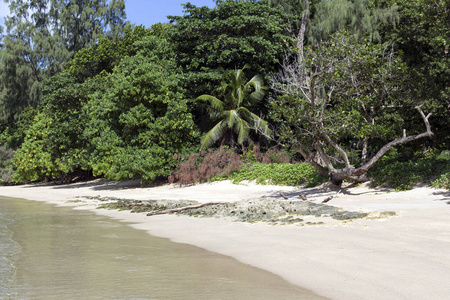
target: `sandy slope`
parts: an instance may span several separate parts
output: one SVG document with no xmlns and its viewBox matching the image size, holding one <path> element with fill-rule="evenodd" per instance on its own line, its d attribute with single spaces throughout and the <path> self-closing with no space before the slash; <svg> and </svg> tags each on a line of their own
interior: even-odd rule
<svg viewBox="0 0 450 300">
<path fill-rule="evenodd" d="M 343 190 L 328 203 L 348 210 L 365 211 L 396 211 L 398 216 L 387 219 L 363 219 L 347 223 L 324 220 L 325 225 L 297 226 L 273 226 L 263 223 L 251 224 L 213 218 L 195 218 L 183 216 L 164 215 L 148 217 L 142 214 L 95 209 L 99 201 L 82 198 L 88 196 L 103 196 L 145 200 L 150 199 L 184 199 L 202 202 L 217 201 L 235 201 L 266 196 L 279 197 L 280 192 L 297 201 L 300 192 L 310 201 L 318 203 L 330 195 L 336 195 L 336 190 L 326 188 L 298 189 L 291 187 L 249 185 L 234 185 L 226 181 L 181 188 L 170 186 L 142 188 L 136 182 L 118 183 L 97 180 L 94 182 L 57 186 L 44 184 L 7 187 L 0 187 L 0 195 L 50 202 L 82 209 L 93 209 L 97 213 L 110 216 L 131 223 L 133 227 L 147 231 L 152 235 L 169 238 L 174 241 L 191 244 L 236 258 L 242 262 L 270 271 L 283 277 L 289 281 L 332 299 L 450 299 L 450 191 L 419 187 L 407 192 L 392 192 L 380 189 L 373 190 L 363 186 Z"/>
</svg>

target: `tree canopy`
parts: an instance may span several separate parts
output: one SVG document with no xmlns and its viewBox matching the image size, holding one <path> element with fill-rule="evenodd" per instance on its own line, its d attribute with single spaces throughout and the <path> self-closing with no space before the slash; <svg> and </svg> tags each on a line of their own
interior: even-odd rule
<svg viewBox="0 0 450 300">
<path fill-rule="evenodd" d="M 198 7 L 188 3 L 184 5 L 184 16 L 169 16 L 170 21 L 174 24 L 170 28 L 169 39 L 174 46 L 177 53 L 177 63 L 186 74 L 186 87 L 196 95 L 211 93 L 212 89 L 219 85 L 224 70 L 240 69 L 247 64 L 255 74 L 266 76 L 271 72 L 275 72 L 282 61 L 285 50 L 289 50 L 292 46 L 292 38 L 287 29 L 287 16 L 282 10 L 269 7 L 263 2 L 225 1 L 214 8 Z"/>
<path fill-rule="evenodd" d="M 411 109 L 411 102 L 407 95 L 407 77 L 401 60 L 395 56 L 390 45 L 362 43 L 358 43 L 347 33 L 337 33 L 319 48 L 305 47 L 304 57 L 287 58 L 278 76 L 273 77 L 273 87 L 280 95 L 277 100 L 272 102 L 274 115 L 282 127 L 280 131 L 282 142 L 298 150 L 306 160 L 313 164 L 321 173 L 330 175 L 337 184 L 348 178 L 355 180 L 366 180 L 365 175 L 369 168 L 391 147 L 424 137 L 433 136 L 428 119 L 419 107 L 419 111 L 425 122 L 426 128 L 424 133 L 406 136 L 406 131 L 401 132 L 401 120 L 399 108 Z M 351 152 L 359 148 L 361 156 Z M 370 147 L 369 142 L 374 142 L 375 146 Z M 392 135 L 399 138 L 392 141 Z M 335 167 L 343 163 L 343 168 Z M 388 142 L 384 142 L 379 146 L 379 140 Z M 354 167 L 355 163 L 361 167 Z"/>
<path fill-rule="evenodd" d="M 115 38 L 122 35 L 125 22 L 125 5 L 123 0 L 80 1 L 82 0 L 59 1 L 39 0 L 35 1 L 17 0 L 8 0 L 11 15 L 5 18 L 6 32 L 3 38 L 3 45 L 0 51 L 0 121 L 5 125 L 11 125 L 27 105 L 35 107 L 40 103 L 42 90 L 45 80 L 61 71 L 66 63 L 73 58 L 76 52 L 86 47 L 95 45 L 101 37 Z"/>
<path fill-rule="evenodd" d="M 170 16 L 167 24 L 153 24 L 150 28 L 126 26 L 124 0 L 78 1 L 10 0 L 11 17 L 6 19 L 6 30 L 0 42 L 0 142 L 15 150 L 13 176 L 15 181 L 68 180 L 82 176 L 100 176 L 117 180 L 140 178 L 146 181 L 164 178 L 191 153 L 220 144 L 227 144 L 243 155 L 251 148 L 248 141 L 262 142 L 261 151 L 273 146 L 285 148 L 297 160 L 307 161 L 339 184 L 343 179 L 364 180 L 367 172 L 389 149 L 413 141 L 402 149 L 409 153 L 443 150 L 449 148 L 448 125 L 449 121 L 448 12 L 444 1 L 407 0 L 283 0 L 217 1 L 214 8 L 200 7 L 187 3 L 182 16 Z"/>
</svg>

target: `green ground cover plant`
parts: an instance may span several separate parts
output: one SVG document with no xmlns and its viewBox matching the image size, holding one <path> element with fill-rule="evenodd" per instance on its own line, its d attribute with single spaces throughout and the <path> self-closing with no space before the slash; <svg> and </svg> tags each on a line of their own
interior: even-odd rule
<svg viewBox="0 0 450 300">
<path fill-rule="evenodd" d="M 170 183 L 176 183 L 182 185 L 187 185 L 202 182 L 228 180 L 238 183 L 245 180 L 254 181 L 259 184 L 293 185 L 306 184 L 309 186 L 314 186 L 327 180 L 327 176 L 320 176 L 316 170 L 310 164 L 304 163 L 292 162 L 289 153 L 272 148 L 262 153 L 258 144 L 252 144 L 240 154 L 226 146 L 223 146 L 214 150 L 211 149 L 207 151 L 203 150 L 197 153 L 191 153 L 188 157 L 179 155 L 175 158 L 180 162 L 178 166 L 172 170 L 172 174 L 168 179 Z"/>
<path fill-rule="evenodd" d="M 289 185 L 293 186 L 307 183 L 307 186 L 313 186 L 324 182 L 327 178 L 324 176 L 320 176 L 314 167 L 307 163 L 297 163 L 293 164 L 289 163 L 275 163 L 265 164 L 257 162 L 250 164 L 248 164 L 238 171 L 233 173 L 225 179 L 231 179 L 235 184 L 245 180 L 254 181 L 259 184 Z"/>
<path fill-rule="evenodd" d="M 384 157 L 374 167 L 368 174 L 372 180 L 372 186 L 386 185 L 397 190 L 407 190 L 413 188 L 413 186 L 419 183 L 427 183 L 437 188 L 443 188 L 450 189 L 450 151 L 445 151 L 438 155 L 432 153 L 403 161 L 401 156 L 397 150 L 393 149 Z"/>
</svg>

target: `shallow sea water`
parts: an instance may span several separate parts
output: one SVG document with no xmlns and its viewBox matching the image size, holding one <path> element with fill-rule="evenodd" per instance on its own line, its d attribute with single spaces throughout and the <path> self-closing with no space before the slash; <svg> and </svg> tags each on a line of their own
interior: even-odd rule
<svg viewBox="0 0 450 300">
<path fill-rule="evenodd" d="M 232 258 L 213 253 L 190 245 L 174 243 L 166 239 L 150 236 L 145 232 L 132 228 L 124 223 L 91 212 L 56 206 L 40 202 L 0 197 L 0 299 L 323 299 L 268 272 L 240 263 Z"/>
</svg>

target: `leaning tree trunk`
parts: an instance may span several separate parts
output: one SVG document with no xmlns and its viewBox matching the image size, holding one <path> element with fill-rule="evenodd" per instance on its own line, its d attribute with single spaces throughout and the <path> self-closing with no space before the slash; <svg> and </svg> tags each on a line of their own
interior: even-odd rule
<svg viewBox="0 0 450 300">
<path fill-rule="evenodd" d="M 382 147 L 369 161 L 358 168 L 353 167 L 349 162 L 347 155 L 343 149 L 341 148 L 333 141 L 329 137 L 325 132 L 321 132 L 321 134 L 330 145 L 333 146 L 344 159 L 347 167 L 340 169 L 335 169 L 328 156 L 318 142 L 316 145 L 316 149 L 328 167 L 329 175 L 331 180 L 334 185 L 340 186 L 345 179 L 349 179 L 356 182 L 363 182 L 368 180 L 366 173 L 387 151 L 396 146 L 402 144 L 415 140 L 433 135 L 429 122 L 430 112 L 426 117 L 420 106 L 415 107 L 421 115 L 426 126 L 426 131 L 417 135 L 406 136 L 406 131 L 403 132 L 403 137 L 393 140 Z M 323 167 L 318 169 L 316 165 L 312 164 L 319 172 L 323 171 Z"/>
</svg>

